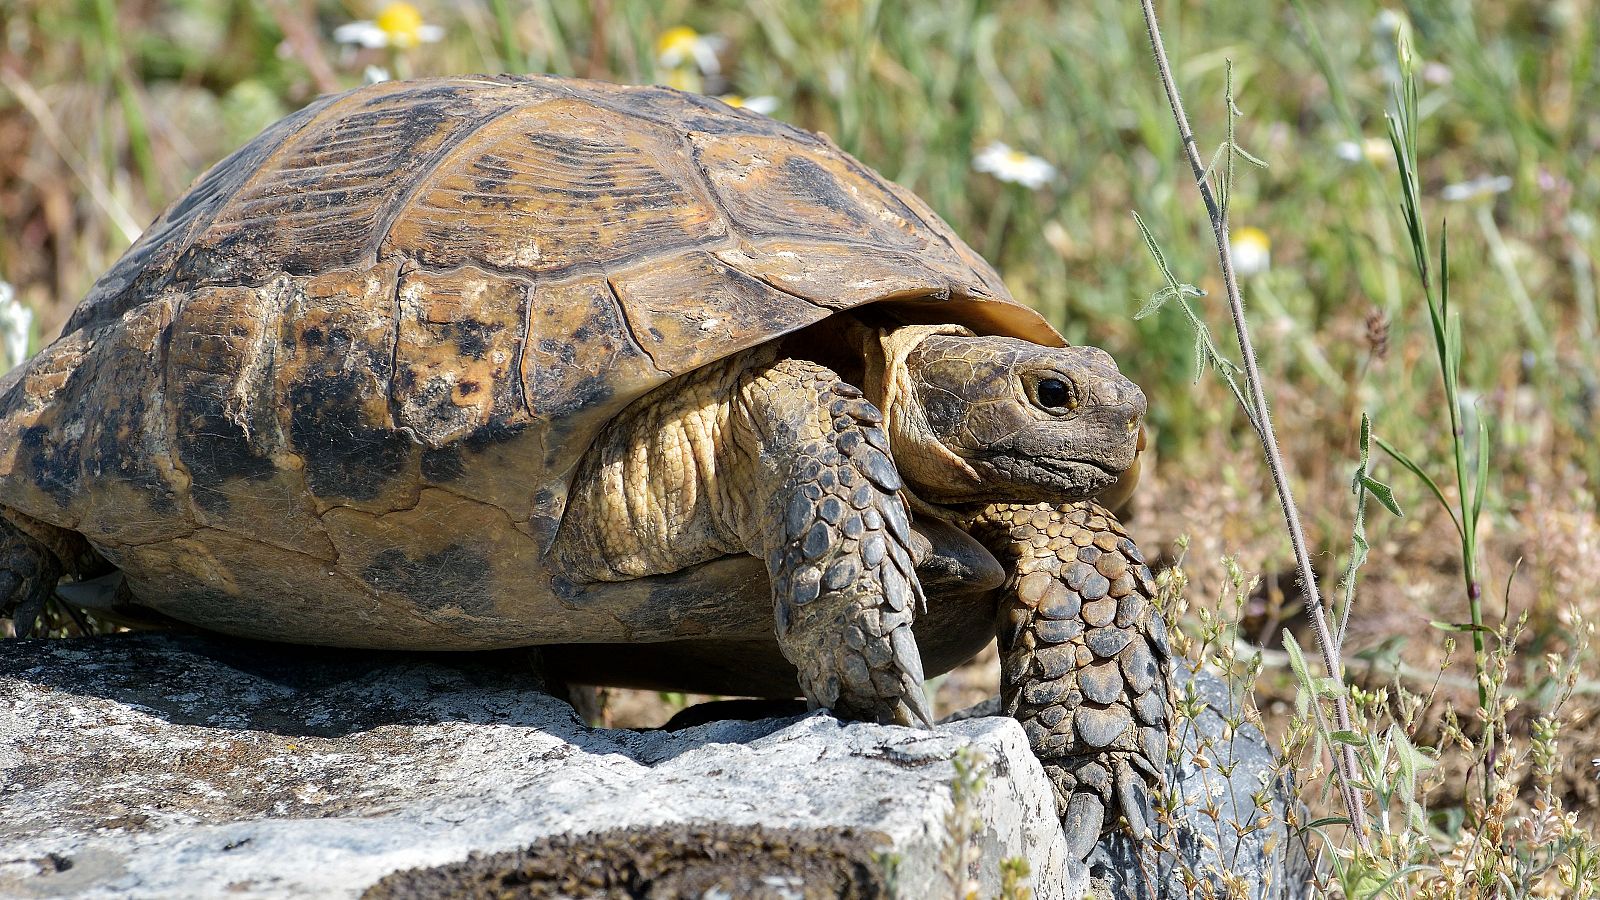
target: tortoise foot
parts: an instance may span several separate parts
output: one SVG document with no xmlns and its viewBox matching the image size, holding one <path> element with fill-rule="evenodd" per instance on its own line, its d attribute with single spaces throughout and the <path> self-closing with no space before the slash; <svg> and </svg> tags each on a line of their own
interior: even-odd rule
<svg viewBox="0 0 1600 900">
<path fill-rule="evenodd" d="M 18 637 L 30 637 L 54 592 L 55 587 L 63 573 L 59 560 L 50 550 L 4 518 L 0 516 L 0 614 L 12 618 Z"/>
<path fill-rule="evenodd" d="M 1117 754 L 1100 758 L 1080 758 L 1045 764 L 1044 769 L 1053 786 L 1063 829 L 1070 849 L 1076 859 L 1086 859 L 1095 846 L 1107 824 L 1115 822 L 1119 813 L 1129 834 L 1137 841 L 1149 835 L 1155 823 L 1151 783 L 1135 755 Z"/>
</svg>

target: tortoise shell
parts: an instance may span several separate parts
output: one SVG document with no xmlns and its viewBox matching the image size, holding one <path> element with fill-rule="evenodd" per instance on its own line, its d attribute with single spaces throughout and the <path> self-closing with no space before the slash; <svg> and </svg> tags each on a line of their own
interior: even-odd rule
<svg viewBox="0 0 1600 900">
<path fill-rule="evenodd" d="M 549 586 L 493 581 L 516 568 L 535 573 L 563 509 L 566 480 L 598 430 L 622 408 L 676 376 L 865 304 L 888 304 L 902 321 L 947 322 L 1054 346 L 1064 342 L 1041 317 L 1012 299 L 994 271 L 917 198 L 863 166 L 825 138 L 704 97 L 667 89 L 539 77 L 488 76 L 377 84 L 320 100 L 275 124 L 199 178 L 95 285 L 56 342 L 0 385 L 0 506 L 82 534 L 126 574 L 136 595 L 158 597 L 173 615 L 227 631 L 312 642 L 405 646 L 416 620 L 465 622 L 448 646 L 525 643 L 531 634 L 496 628 L 509 593 L 550 597 Z M 350 592 L 371 599 L 365 614 L 321 609 Z"/>
</svg>

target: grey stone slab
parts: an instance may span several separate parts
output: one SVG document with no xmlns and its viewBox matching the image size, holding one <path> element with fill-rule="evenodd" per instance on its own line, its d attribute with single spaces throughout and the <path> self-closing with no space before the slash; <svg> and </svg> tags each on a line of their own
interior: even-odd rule
<svg viewBox="0 0 1600 900">
<path fill-rule="evenodd" d="M 1029 861 L 1038 898 L 1081 897 L 1087 882 L 1082 867 L 1069 867 L 1049 784 L 1015 721 L 973 718 L 931 731 L 838 721 L 822 713 L 776 720 L 716 722 L 668 733 L 586 728 L 567 704 L 536 690 L 526 654 L 410 655 L 297 648 L 187 635 L 146 634 L 82 640 L 0 642 L 0 897 L 354 897 L 393 873 L 422 869 L 384 882 L 386 896 L 426 896 L 434 888 L 503 868 L 595 854 L 603 846 L 652 847 L 657 864 L 676 866 L 673 885 L 725 895 L 827 896 L 845 868 L 883 890 L 885 860 L 897 860 L 895 894 L 918 898 L 946 895 L 949 882 L 941 867 L 956 752 L 968 747 L 986 761 L 989 777 L 970 803 L 977 817 L 975 876 L 985 896 L 998 892 L 1000 860 L 1019 856 Z M 723 870 L 684 855 L 713 832 L 750 864 Z M 820 848 L 810 855 L 788 852 L 795 846 Z M 763 858 L 762 846 L 786 849 Z"/>
</svg>

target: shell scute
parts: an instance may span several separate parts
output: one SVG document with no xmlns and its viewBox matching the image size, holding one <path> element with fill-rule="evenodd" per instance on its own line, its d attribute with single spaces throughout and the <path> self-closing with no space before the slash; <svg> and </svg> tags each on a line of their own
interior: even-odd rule
<svg viewBox="0 0 1600 900">
<path fill-rule="evenodd" d="M 450 273 L 415 271 L 403 273 L 398 293 L 399 321 L 392 392 L 398 426 L 410 429 L 427 448 L 438 449 L 489 425 L 528 424 L 519 369 L 531 284 L 523 279 L 505 276 L 470 266 Z"/>
<path fill-rule="evenodd" d="M 418 446 L 406 432 L 393 427 L 390 411 L 390 389 L 396 337 L 395 263 L 372 270 L 341 270 L 293 284 L 285 308 L 279 355 L 274 361 L 275 395 L 280 398 L 288 451 L 303 461 L 307 487 L 319 502 L 384 512 L 414 504 L 418 483 Z"/>
<path fill-rule="evenodd" d="M 67 334 L 96 327 L 119 318 L 129 310 L 151 299 L 170 282 L 171 272 L 180 254 L 189 246 L 190 240 L 204 230 L 244 183 L 258 171 L 285 141 L 296 135 L 338 98 L 329 97 L 320 99 L 268 127 L 262 134 L 202 174 L 183 196 L 157 218 L 98 281 L 74 311 L 62 333 Z"/>
<path fill-rule="evenodd" d="M 430 265 L 450 268 L 470 261 L 534 273 L 554 273 L 581 267 L 601 269 L 644 253 L 657 254 L 726 237 L 726 225 L 687 160 L 674 132 L 577 99 L 561 98 L 517 110 L 462 147 L 427 183 L 396 219 L 384 245 L 392 252 L 410 254 Z"/>
<path fill-rule="evenodd" d="M 610 283 L 601 274 L 540 283 L 534 292 L 529 333 L 522 369 L 523 388 L 535 419 L 544 430 L 545 472 L 568 472 L 588 445 L 588 439 L 628 403 L 671 377 L 656 365 L 644 349 Z"/>
<path fill-rule="evenodd" d="M 730 347 L 749 347 L 827 317 L 828 309 L 799 302 L 703 251 L 690 251 L 638 264 L 613 275 L 610 281 L 631 322 L 633 335 L 662 371 L 675 375 L 688 372 L 726 356 Z"/>
<path fill-rule="evenodd" d="M 354 265 L 366 254 L 373 235 L 383 230 L 388 208 L 405 190 L 405 172 L 426 168 L 428 160 L 443 153 L 495 111 L 471 102 L 469 89 L 435 85 L 421 91 L 394 89 L 348 95 L 280 147 L 255 176 L 245 182 L 177 263 L 173 279 L 189 283 L 259 283 L 279 274 L 312 275 Z"/>
<path fill-rule="evenodd" d="M 721 134 L 691 133 L 689 137 L 697 160 L 716 193 L 717 199 L 742 234 L 750 236 L 805 234 L 814 236 L 833 235 L 839 239 L 910 252 L 948 252 L 941 246 L 931 246 L 926 230 L 920 228 L 903 204 L 876 181 L 863 176 L 845 157 L 817 139 L 797 140 L 787 135 L 742 135 L 732 140 Z"/>
</svg>

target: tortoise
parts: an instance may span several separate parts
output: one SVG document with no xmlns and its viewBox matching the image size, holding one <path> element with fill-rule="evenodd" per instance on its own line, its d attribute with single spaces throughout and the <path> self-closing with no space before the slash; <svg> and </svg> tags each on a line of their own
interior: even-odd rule
<svg viewBox="0 0 1600 900">
<path fill-rule="evenodd" d="M 141 608 L 219 632 L 303 644 L 432 650 L 539 646 L 544 667 L 569 682 L 805 699 L 844 718 L 930 726 L 922 679 L 967 661 L 999 634 L 1005 711 L 1020 719 L 1053 781 L 1068 838 L 1081 857 L 1118 815 L 1143 835 L 1166 754 L 1168 647 L 1149 569 L 1117 520 L 1092 498 L 1120 489 L 1137 459 L 1146 399 L 1102 350 L 1068 345 L 920 200 L 814 134 L 692 93 L 549 77 L 490 76 L 382 83 L 322 98 L 274 125 L 200 177 L 92 288 L 55 342 L 0 382 L 0 607 L 26 636 L 55 589 L 92 605 L 86 583 L 110 586 L 112 612 Z"/>
</svg>

